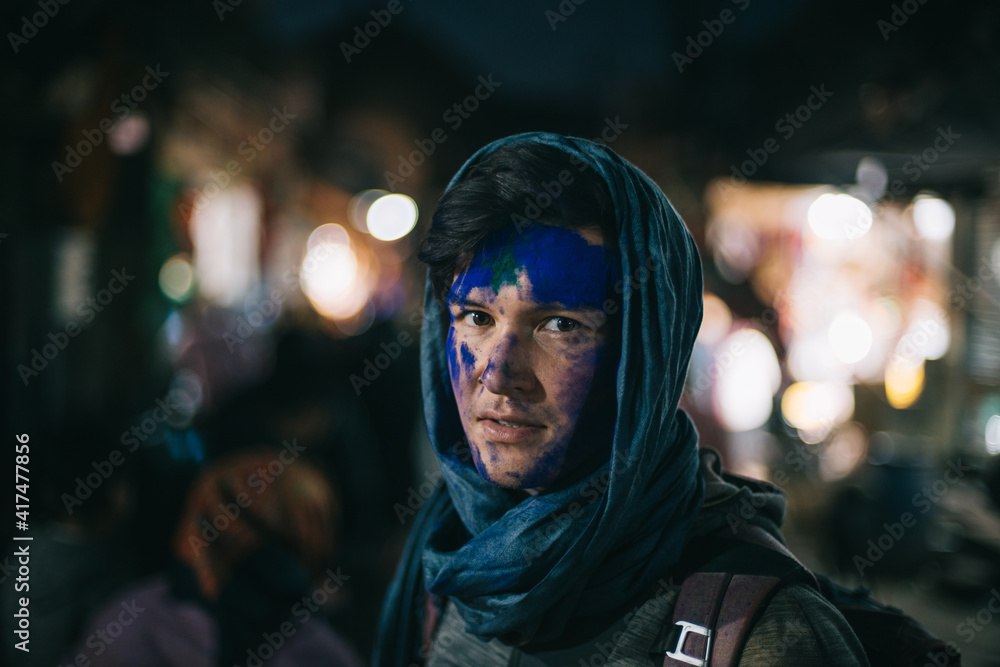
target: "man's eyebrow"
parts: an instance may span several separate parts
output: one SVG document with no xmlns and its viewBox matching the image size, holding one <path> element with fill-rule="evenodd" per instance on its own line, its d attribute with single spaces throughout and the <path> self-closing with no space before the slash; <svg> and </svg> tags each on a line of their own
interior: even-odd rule
<svg viewBox="0 0 1000 667">
<path fill-rule="evenodd" d="M 603 312 L 603 308 L 596 306 L 579 306 L 572 308 L 566 306 L 559 302 L 546 302 L 542 303 L 536 303 L 531 306 L 531 311 L 537 312 L 550 311 L 577 311 L 585 313 L 598 313 Z M 449 295 L 446 300 L 448 306 L 455 306 L 488 309 L 487 305 L 460 295 Z"/>
<path fill-rule="evenodd" d="M 448 305 L 469 306 L 479 308 L 487 308 L 484 304 L 480 303 L 459 295 L 449 295 L 446 300 Z"/>
<path fill-rule="evenodd" d="M 539 311 L 547 311 L 564 310 L 586 312 L 603 312 L 603 308 L 596 306 L 591 306 L 583 305 L 575 307 L 570 307 L 558 302 L 549 302 L 545 303 L 539 303 L 534 306 L 532 310 Z"/>
</svg>

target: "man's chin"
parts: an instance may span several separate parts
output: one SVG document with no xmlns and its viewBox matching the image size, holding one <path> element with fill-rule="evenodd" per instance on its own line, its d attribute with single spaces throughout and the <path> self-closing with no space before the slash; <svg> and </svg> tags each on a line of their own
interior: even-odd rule
<svg viewBox="0 0 1000 667">
<path fill-rule="evenodd" d="M 527 478 L 516 472 L 510 471 L 503 471 L 479 470 L 480 476 L 487 482 L 493 486 L 509 490 L 539 491 L 547 484 L 551 482 L 551 479 L 532 476 Z"/>
<path fill-rule="evenodd" d="M 484 462 L 477 453 L 474 457 L 477 471 L 484 480 L 493 486 L 511 490 L 521 490 L 538 489 L 552 482 L 554 478 L 558 476 L 558 471 L 527 470 L 520 467 L 505 465 L 498 465 Z"/>
<path fill-rule="evenodd" d="M 483 463 L 479 457 L 476 457 L 476 467 L 479 474 L 484 480 L 493 486 L 501 488 L 512 489 L 517 489 L 522 488 L 522 480 L 520 474 L 502 467 Z"/>
</svg>

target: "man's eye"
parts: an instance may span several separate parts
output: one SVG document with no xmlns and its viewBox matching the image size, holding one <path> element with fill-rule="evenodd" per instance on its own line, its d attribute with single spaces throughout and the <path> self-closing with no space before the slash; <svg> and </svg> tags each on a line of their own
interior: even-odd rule
<svg viewBox="0 0 1000 667">
<path fill-rule="evenodd" d="M 581 327 L 580 323 L 572 319 L 565 317 L 553 317 L 548 320 L 543 328 L 547 330 L 561 332 L 565 333 L 574 331 Z"/>
<path fill-rule="evenodd" d="M 487 314 L 480 311 L 473 311 L 466 314 L 463 318 L 467 324 L 477 327 L 487 326 L 492 323 L 492 318 Z"/>
</svg>

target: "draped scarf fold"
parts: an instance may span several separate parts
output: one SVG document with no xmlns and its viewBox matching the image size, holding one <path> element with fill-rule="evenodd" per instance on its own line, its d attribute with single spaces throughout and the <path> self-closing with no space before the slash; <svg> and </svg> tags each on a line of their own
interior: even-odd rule
<svg viewBox="0 0 1000 667">
<path fill-rule="evenodd" d="M 608 184 L 617 222 L 622 281 L 615 288 L 621 297 L 621 353 L 616 382 L 617 414 L 609 462 L 574 483 L 525 499 L 484 481 L 463 449 L 464 435 L 450 383 L 441 315 L 443 308 L 427 281 L 421 344 L 422 387 L 427 428 L 445 483 L 428 501 L 417 518 L 383 609 L 374 665 L 407 667 L 420 659 L 420 628 L 425 592 L 448 597 L 460 611 L 468 632 L 519 646 L 556 641 L 573 617 L 597 614 L 630 602 L 677 562 L 704 494 L 704 483 L 698 472 L 697 434 L 687 415 L 678 407 L 692 349 L 702 318 L 702 272 L 695 241 L 663 193 L 646 175 L 605 146 L 582 139 L 538 132 L 515 135 L 494 142 L 477 151 L 452 178 L 449 189 L 477 162 L 501 146 L 532 142 L 556 147 L 587 166 Z"/>
</svg>

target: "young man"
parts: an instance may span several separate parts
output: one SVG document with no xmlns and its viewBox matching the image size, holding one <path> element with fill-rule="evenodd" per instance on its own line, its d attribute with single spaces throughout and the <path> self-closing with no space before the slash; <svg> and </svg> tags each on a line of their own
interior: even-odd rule
<svg viewBox="0 0 1000 667">
<path fill-rule="evenodd" d="M 785 498 L 773 485 L 721 478 L 715 454 L 698 452 L 696 430 L 678 405 L 702 312 L 701 266 L 693 239 L 661 191 L 641 172 L 603 145 L 551 134 L 533 133 L 504 138 L 481 149 L 460 169 L 440 201 L 420 256 L 429 266 L 422 337 L 422 378 L 427 428 L 446 482 L 422 509 L 385 604 L 376 665 L 664 665 L 663 630 L 672 627 L 680 580 L 707 555 L 692 548 L 702 537 L 725 530 L 744 502 L 757 509 L 748 520 L 779 541 Z M 771 598 L 742 649 L 741 665 L 868 665 L 860 644 L 843 617 L 812 588 L 790 583 Z"/>
</svg>

